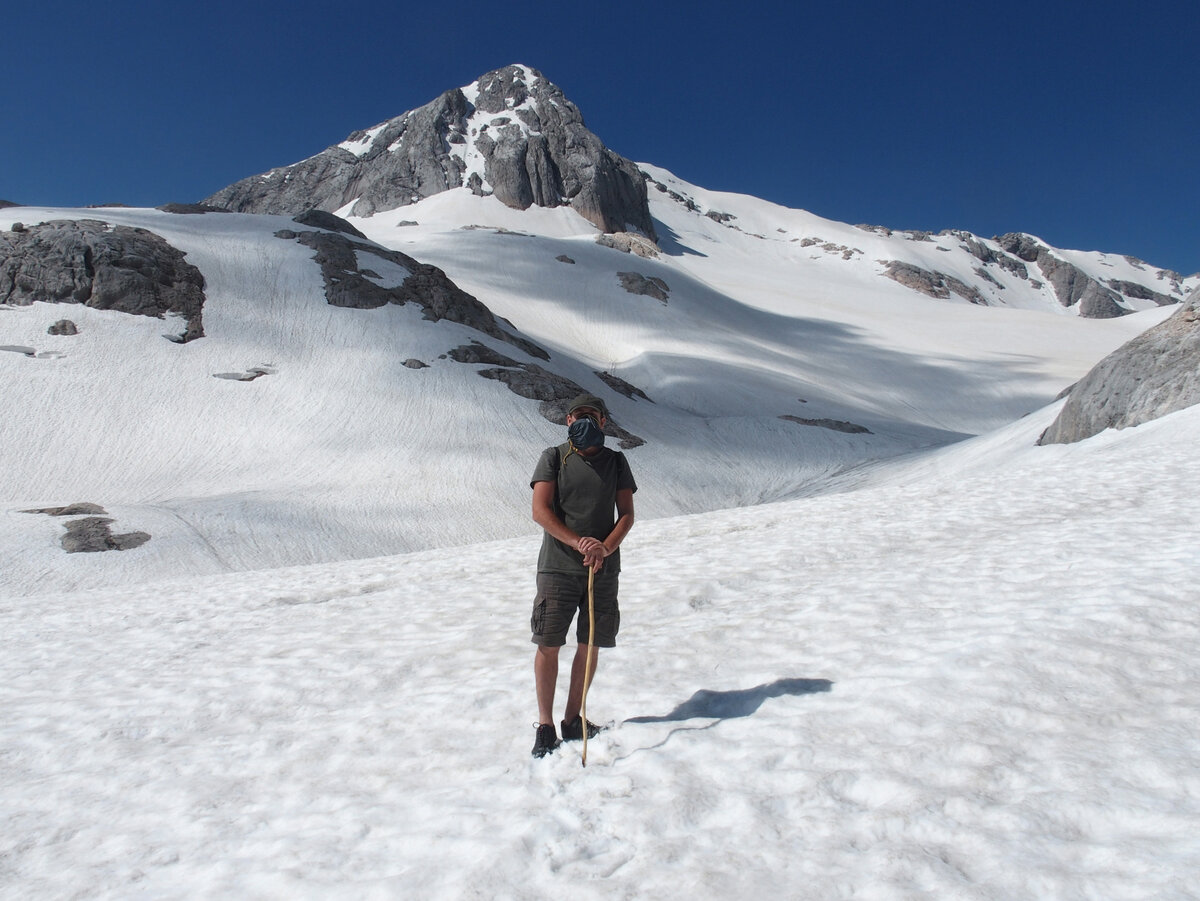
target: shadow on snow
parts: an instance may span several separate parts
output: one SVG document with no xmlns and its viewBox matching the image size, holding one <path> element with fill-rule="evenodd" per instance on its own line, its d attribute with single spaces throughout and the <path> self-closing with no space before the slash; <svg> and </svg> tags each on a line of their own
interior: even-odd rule
<svg viewBox="0 0 1200 901">
<path fill-rule="evenodd" d="M 765 700 L 787 695 L 798 696 L 832 691 L 833 682 L 824 679 L 787 678 L 748 689 L 725 691 L 699 690 L 669 713 L 659 716 L 646 716 L 627 719 L 624 723 L 644 723 L 681 722 L 696 718 L 716 718 L 721 720 L 748 716 L 754 713 Z"/>
</svg>

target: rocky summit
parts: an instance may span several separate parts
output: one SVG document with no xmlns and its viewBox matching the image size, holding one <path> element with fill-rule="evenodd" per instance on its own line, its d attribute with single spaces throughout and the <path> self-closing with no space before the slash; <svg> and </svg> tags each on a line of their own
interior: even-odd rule
<svg viewBox="0 0 1200 901">
<path fill-rule="evenodd" d="M 610 150 L 586 126 L 578 108 L 536 70 L 520 65 L 512 65 L 485 74 L 469 85 L 448 91 L 421 107 L 350 136 L 309 159 L 239 181 L 205 199 L 205 204 L 241 212 L 293 215 L 312 208 L 362 217 L 408 205 L 450 189 L 466 188 L 478 195 L 491 195 L 515 209 L 569 205 L 603 232 L 638 231 L 654 239 L 655 233 L 648 207 L 645 180 L 635 164 Z"/>
</svg>

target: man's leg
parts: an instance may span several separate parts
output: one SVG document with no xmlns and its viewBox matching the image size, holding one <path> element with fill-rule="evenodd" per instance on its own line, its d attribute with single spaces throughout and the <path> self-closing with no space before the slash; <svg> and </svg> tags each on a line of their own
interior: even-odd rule
<svg viewBox="0 0 1200 901">
<path fill-rule="evenodd" d="M 535 654 L 534 671 L 540 724 L 553 724 L 553 707 L 558 671 L 559 647 L 539 646 Z"/>
<path fill-rule="evenodd" d="M 581 711 L 584 688 L 585 666 L 587 659 L 587 645 L 583 643 L 578 645 L 573 661 L 569 691 L 564 717 L 564 722 L 571 723 Z M 592 646 L 591 677 L 594 680 L 598 661 L 598 647 Z"/>
</svg>

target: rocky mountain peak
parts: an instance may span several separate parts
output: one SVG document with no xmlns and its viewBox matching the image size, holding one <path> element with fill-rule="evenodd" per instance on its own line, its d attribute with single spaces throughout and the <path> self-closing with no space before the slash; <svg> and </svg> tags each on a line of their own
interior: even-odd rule
<svg viewBox="0 0 1200 901">
<path fill-rule="evenodd" d="M 480 196 L 491 195 L 513 208 L 570 206 L 604 232 L 636 231 L 655 238 L 647 201 L 645 179 L 633 163 L 608 149 L 586 126 L 578 108 L 536 70 L 522 65 L 512 65 L 484 74 L 466 87 L 449 90 L 425 105 L 350 136 L 309 159 L 240 181 L 207 198 L 206 203 L 235 211 L 292 215 L 314 208 L 331 212 L 349 207 L 350 215 L 365 216 L 408 205 L 446 190 L 467 189 Z"/>
</svg>

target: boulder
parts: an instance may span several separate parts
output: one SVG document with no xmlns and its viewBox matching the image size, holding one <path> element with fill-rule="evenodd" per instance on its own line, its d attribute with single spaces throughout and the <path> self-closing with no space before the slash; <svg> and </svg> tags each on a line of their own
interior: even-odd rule
<svg viewBox="0 0 1200 901">
<path fill-rule="evenodd" d="M 1187 301 L 1168 319 L 1128 342 L 1099 363 L 1071 390 L 1068 400 L 1054 422 L 1040 437 L 1038 444 L 1071 443 L 1086 439 L 1108 428 L 1120 429 L 1141 424 L 1200 402 L 1200 290 L 1194 290 Z"/>
<path fill-rule="evenodd" d="M 162 318 L 168 313 L 180 314 L 186 321 L 186 330 L 178 340 L 184 342 L 203 336 L 202 317 L 205 280 L 198 269 L 185 261 L 184 253 L 146 229 L 104 223 L 96 220 L 55 220 L 12 233 L 0 233 L 0 303 L 26 306 L 35 302 L 78 303 L 94 308 Z"/>
</svg>

